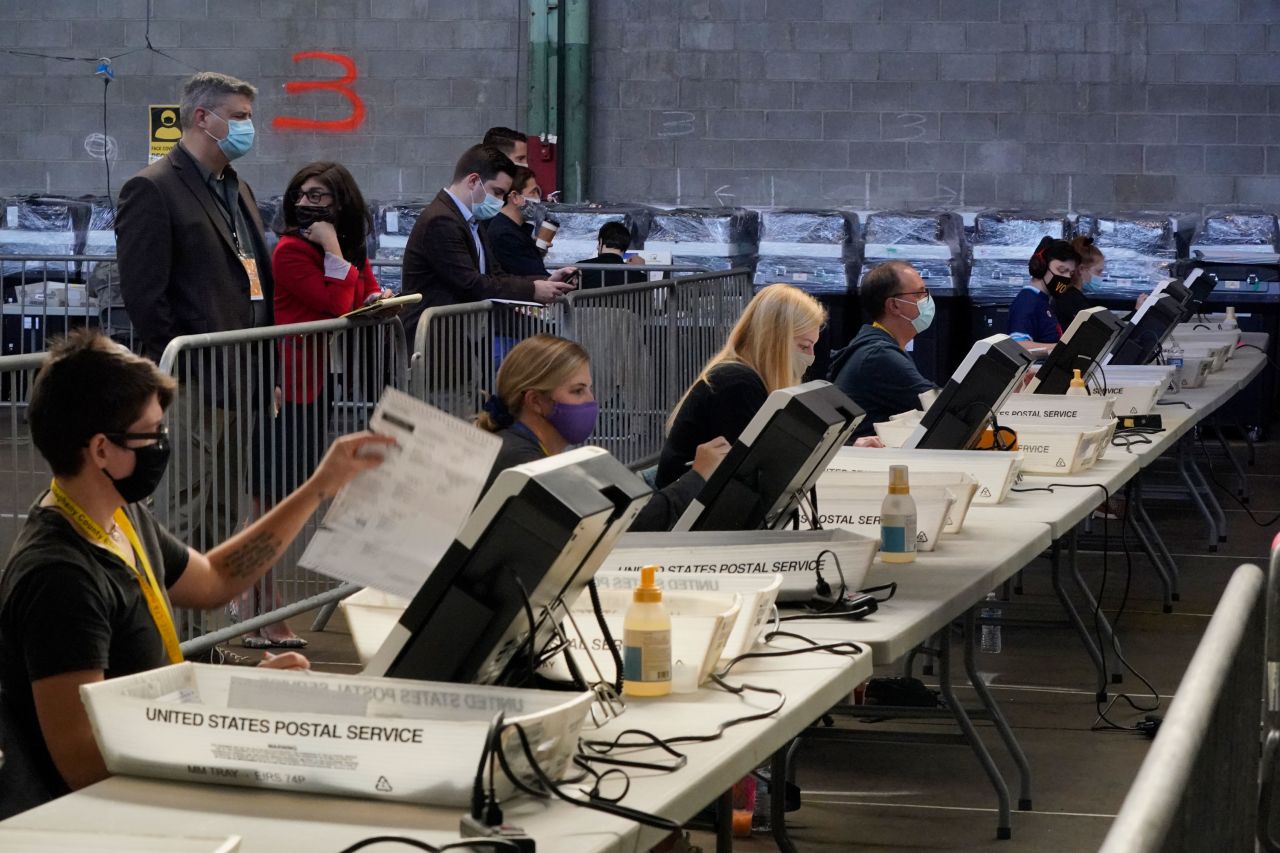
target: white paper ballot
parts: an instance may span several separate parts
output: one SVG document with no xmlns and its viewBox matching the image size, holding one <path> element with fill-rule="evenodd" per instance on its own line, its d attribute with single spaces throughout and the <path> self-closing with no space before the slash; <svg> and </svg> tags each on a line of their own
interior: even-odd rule
<svg viewBox="0 0 1280 853">
<path fill-rule="evenodd" d="M 397 390 L 386 389 L 370 421 L 370 431 L 396 438 L 397 445 L 388 448 L 384 464 L 361 474 L 339 492 L 299 562 L 304 567 L 337 578 L 412 599 L 458 533 L 476 503 L 501 446 L 501 439 Z"/>
</svg>

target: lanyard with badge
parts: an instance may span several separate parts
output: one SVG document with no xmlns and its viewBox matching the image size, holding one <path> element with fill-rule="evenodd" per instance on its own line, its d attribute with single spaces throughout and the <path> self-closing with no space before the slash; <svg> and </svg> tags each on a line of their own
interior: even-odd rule
<svg viewBox="0 0 1280 853">
<path fill-rule="evenodd" d="M 129 568 L 138 583 L 152 618 L 160 635 L 168 658 L 172 664 L 184 661 L 172 616 L 158 584 L 146 553 L 129 518 L 122 509 L 117 509 L 113 517 L 115 522 L 123 532 L 133 550 L 137 565 Z M 56 505 L 93 543 L 103 546 L 129 566 L 127 555 L 119 545 L 113 541 L 106 531 L 75 502 L 54 479 L 50 487 L 51 494 Z"/>
<path fill-rule="evenodd" d="M 262 301 L 264 296 L 257 266 L 256 258 L 249 256 L 243 249 L 238 235 L 237 218 L 239 207 L 239 199 L 227 200 L 221 189 L 211 187 L 216 200 L 226 215 L 227 221 L 237 255 L 244 268 L 249 281 L 250 289 L 250 297 L 252 301 Z"/>
</svg>

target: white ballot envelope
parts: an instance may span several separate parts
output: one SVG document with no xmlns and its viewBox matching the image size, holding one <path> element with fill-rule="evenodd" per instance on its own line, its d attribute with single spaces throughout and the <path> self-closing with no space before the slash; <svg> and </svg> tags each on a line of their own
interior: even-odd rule
<svg viewBox="0 0 1280 853">
<path fill-rule="evenodd" d="M 338 493 L 299 562 L 301 566 L 326 575 L 412 599 L 455 538 L 477 502 L 501 446 L 501 439 L 393 388 L 386 389 L 370 421 L 370 431 L 396 438 L 396 445 L 386 449 L 386 459 L 380 467 L 361 473 Z"/>
</svg>

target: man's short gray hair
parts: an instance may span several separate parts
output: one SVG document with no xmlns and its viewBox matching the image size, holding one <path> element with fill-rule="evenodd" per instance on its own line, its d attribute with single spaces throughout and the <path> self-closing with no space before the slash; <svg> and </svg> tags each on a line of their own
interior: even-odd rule
<svg viewBox="0 0 1280 853">
<path fill-rule="evenodd" d="M 228 95 L 242 95 L 252 100 L 256 97 L 257 89 L 253 85 L 225 74 L 205 71 L 196 73 L 185 82 L 182 89 L 180 104 L 180 124 L 183 129 L 189 129 L 193 123 L 195 110 L 200 107 L 218 107 Z"/>
</svg>

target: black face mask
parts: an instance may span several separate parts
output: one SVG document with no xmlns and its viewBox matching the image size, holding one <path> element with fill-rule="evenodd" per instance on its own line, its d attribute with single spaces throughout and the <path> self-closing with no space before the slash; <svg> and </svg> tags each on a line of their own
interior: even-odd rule
<svg viewBox="0 0 1280 853">
<path fill-rule="evenodd" d="M 167 438 L 161 438 L 152 444 L 136 447 L 128 447 L 123 443 L 108 437 L 112 442 L 133 452 L 135 456 L 135 466 L 132 473 L 119 479 L 113 477 L 103 468 L 103 473 L 110 479 L 117 491 L 126 503 L 135 503 L 149 497 L 155 490 L 163 478 L 171 455 L 171 448 Z"/>
<path fill-rule="evenodd" d="M 1072 281 L 1070 277 L 1055 274 L 1046 284 L 1047 288 L 1051 295 L 1058 296 L 1064 295 L 1073 288 Z"/>
<path fill-rule="evenodd" d="M 296 206 L 295 211 L 295 217 L 299 228 L 304 230 L 317 222 L 327 222 L 332 223 L 336 220 L 332 209 L 303 206 Z"/>
</svg>

